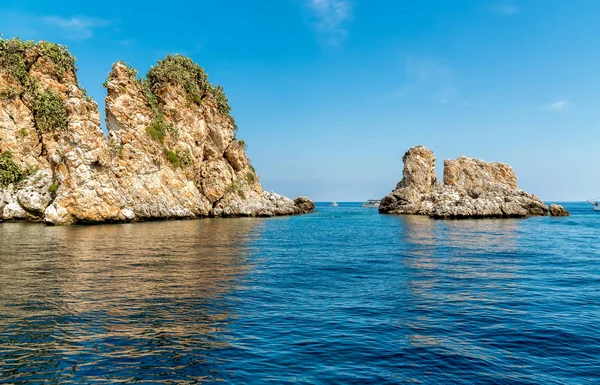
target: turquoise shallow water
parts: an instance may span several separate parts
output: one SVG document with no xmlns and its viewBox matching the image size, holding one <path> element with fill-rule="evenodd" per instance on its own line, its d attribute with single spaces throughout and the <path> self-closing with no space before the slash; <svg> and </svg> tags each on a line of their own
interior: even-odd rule
<svg viewBox="0 0 600 385">
<path fill-rule="evenodd" d="M 0 383 L 198 383 L 220 381 L 228 383 L 347 383 L 500 384 L 600 384 L 600 213 L 593 213 L 590 205 L 577 203 L 564 204 L 574 215 L 568 218 L 532 218 L 525 220 L 486 220 L 436 221 L 425 218 L 378 215 L 376 210 L 343 203 L 337 208 L 319 204 L 316 213 L 297 217 L 266 219 L 222 219 L 95 226 L 55 227 L 25 224 L 0 224 Z"/>
</svg>

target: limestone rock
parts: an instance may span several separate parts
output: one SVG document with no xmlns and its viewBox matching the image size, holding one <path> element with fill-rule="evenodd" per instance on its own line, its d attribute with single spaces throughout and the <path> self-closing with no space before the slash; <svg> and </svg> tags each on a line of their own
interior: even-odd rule
<svg viewBox="0 0 600 385">
<path fill-rule="evenodd" d="M 3 216 L 2 214 L 4 220 L 25 220 L 29 218 L 28 214 L 18 202 L 15 197 L 6 204 L 3 209 Z"/>
<path fill-rule="evenodd" d="M 491 218 L 524 217 L 536 215 L 548 215 L 548 208 L 537 196 L 529 194 L 517 188 L 517 176 L 509 165 L 497 162 L 488 163 L 478 159 L 462 156 L 455 160 L 444 160 L 444 185 L 436 181 L 434 167 L 435 159 L 433 152 L 422 146 L 417 146 L 408 150 L 403 158 L 404 164 L 403 179 L 391 193 L 382 199 L 379 209 L 381 213 L 426 215 L 437 219 L 478 218 Z"/>
<path fill-rule="evenodd" d="M 313 211 L 315 208 L 315 203 L 309 198 L 305 196 L 300 196 L 302 197 L 297 197 L 294 201 L 295 204 L 299 211 L 299 213 L 307 213 Z"/>
<path fill-rule="evenodd" d="M 52 179 L 51 175 L 44 171 L 38 171 L 23 182 L 16 195 L 19 205 L 25 210 L 36 216 L 41 216 L 52 200 L 50 189 L 52 183 Z"/>
<path fill-rule="evenodd" d="M 560 216 L 558 217 L 565 216 L 570 216 L 570 213 L 561 205 L 555 204 L 551 204 L 549 209 L 550 211 L 550 215 L 553 216 Z"/>
<path fill-rule="evenodd" d="M 233 167 L 235 171 L 239 171 L 245 169 L 248 164 L 248 160 L 244 152 L 244 145 L 237 141 L 233 141 L 227 148 L 225 152 L 225 156 L 228 161 Z"/>
<path fill-rule="evenodd" d="M 80 89 L 76 77 L 74 59 L 64 47 L 45 43 L 33 43 L 0 39 L 0 152 L 11 151 L 13 161 L 23 170 L 38 170 L 12 186 L 0 186 L 0 216 L 7 220 L 35 220 L 53 224 L 91 223 L 169 218 L 194 218 L 208 216 L 256 216 L 300 214 L 314 209 L 313 201 L 303 198 L 297 204 L 290 199 L 263 192 L 258 176 L 245 155 L 245 143 L 236 139 L 236 126 L 229 112 L 230 108 L 222 88 L 210 84 L 204 70 L 189 59 L 178 55 L 168 56 L 151 69 L 143 81 L 137 78 L 135 70 L 120 62 L 114 65 L 105 84 L 107 89 L 106 108 L 107 139 L 102 132 L 97 104 Z M 43 97 L 52 98 L 57 110 L 49 112 L 49 119 L 42 120 L 34 112 L 34 104 Z M 36 87 L 25 87 L 22 77 L 13 75 L 14 60 L 23 62 L 23 68 L 27 68 L 26 80 L 35 83 Z"/>
</svg>

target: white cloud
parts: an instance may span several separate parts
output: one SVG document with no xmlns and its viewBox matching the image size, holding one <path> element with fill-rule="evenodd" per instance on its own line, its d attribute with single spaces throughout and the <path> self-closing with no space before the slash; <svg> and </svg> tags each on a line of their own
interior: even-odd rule
<svg viewBox="0 0 600 385">
<path fill-rule="evenodd" d="M 403 86 L 398 90 L 398 94 L 402 96 L 408 96 L 423 95 L 428 99 L 444 104 L 453 101 L 458 92 L 458 90 L 454 83 L 454 76 L 452 70 L 435 59 L 420 57 L 409 56 L 405 58 L 404 71 L 405 81 Z"/>
<path fill-rule="evenodd" d="M 506 2 L 502 2 L 502 3 L 495 4 L 490 6 L 489 10 L 494 13 L 507 16 L 516 14 L 520 12 L 520 8 L 510 3 Z"/>
<path fill-rule="evenodd" d="M 547 109 L 553 111 L 560 112 L 564 110 L 569 104 L 569 102 L 565 100 L 560 100 L 555 102 L 554 102 L 547 105 L 546 106 Z"/>
<path fill-rule="evenodd" d="M 66 18 L 58 16 L 42 16 L 42 21 L 48 25 L 59 28 L 70 38 L 77 40 L 84 40 L 92 37 L 95 29 L 106 27 L 111 24 L 111 21 L 103 19 L 80 16 Z"/>
<path fill-rule="evenodd" d="M 314 26 L 318 32 L 322 34 L 328 44 L 335 45 L 341 43 L 347 35 L 346 23 L 352 18 L 352 5 L 350 0 L 306 0 L 308 8 L 311 10 L 314 16 Z"/>
</svg>

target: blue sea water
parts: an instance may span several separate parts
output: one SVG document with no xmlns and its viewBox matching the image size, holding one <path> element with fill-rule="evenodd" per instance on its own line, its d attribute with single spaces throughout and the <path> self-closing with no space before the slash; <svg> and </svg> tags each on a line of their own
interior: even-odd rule
<svg viewBox="0 0 600 385">
<path fill-rule="evenodd" d="M 376 210 L 342 202 L 338 208 L 319 203 L 315 214 L 268 219 L 218 219 L 93 226 L 55 227 L 26 224 L 0 224 L 0 383 L 111 383 L 160 384 L 220 382 L 239 384 L 287 383 L 324 384 L 600 384 L 600 215 L 584 203 L 564 203 L 573 215 L 567 218 L 437 221 L 422 217 L 379 215 Z"/>
</svg>

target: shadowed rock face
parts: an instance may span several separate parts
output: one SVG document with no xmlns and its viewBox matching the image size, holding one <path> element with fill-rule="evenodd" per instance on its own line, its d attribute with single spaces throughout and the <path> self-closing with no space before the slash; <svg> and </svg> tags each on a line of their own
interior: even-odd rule
<svg viewBox="0 0 600 385">
<path fill-rule="evenodd" d="M 570 216 L 570 214 L 563 206 L 556 204 L 551 204 L 549 208 L 550 214 L 552 216 Z"/>
<path fill-rule="evenodd" d="M 379 211 L 383 213 L 424 215 L 440 219 L 463 218 L 495 218 L 541 216 L 548 215 L 548 208 L 537 196 L 529 194 L 517 188 L 517 178 L 512 168 L 507 164 L 496 162 L 491 163 L 463 156 L 455 160 L 444 160 L 444 185 L 436 181 L 434 168 L 435 160 L 433 152 L 422 146 L 417 146 L 408 150 L 403 159 L 404 163 L 403 179 L 391 193 L 382 199 Z"/>
<path fill-rule="evenodd" d="M 102 132 L 97 104 L 78 86 L 73 58 L 63 47 L 46 43 L 31 43 L 0 39 L 0 153 L 19 169 L 19 177 L 0 185 L 0 220 L 44 221 L 51 224 L 85 223 L 213 216 L 265 216 L 302 214 L 314 209 L 314 203 L 307 198 L 295 201 L 277 194 L 263 192 L 259 178 L 245 154 L 245 144 L 235 138 L 236 127 L 221 88 L 212 86 L 201 68 L 187 58 L 169 56 L 155 66 L 146 80 L 137 79 L 135 70 L 122 63 L 115 63 L 105 85 L 107 89 L 106 108 L 108 140 Z"/>
</svg>

